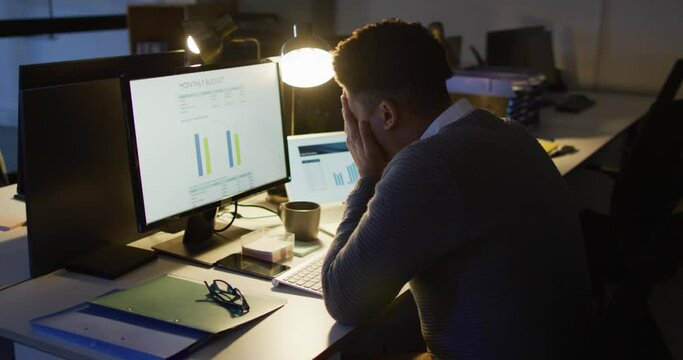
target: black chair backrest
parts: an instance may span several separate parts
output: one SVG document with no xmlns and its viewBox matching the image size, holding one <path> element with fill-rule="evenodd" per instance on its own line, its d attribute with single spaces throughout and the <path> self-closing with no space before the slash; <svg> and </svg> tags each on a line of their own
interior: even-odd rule
<svg viewBox="0 0 683 360">
<path fill-rule="evenodd" d="M 679 59 L 675 63 L 656 100 L 645 115 L 640 120 L 633 140 L 623 155 L 620 175 L 616 179 L 611 201 L 611 212 L 615 220 L 615 228 L 626 240 L 626 246 L 635 245 L 628 243 L 646 238 L 647 231 L 658 221 L 668 218 L 675 204 L 683 194 L 683 159 L 681 158 L 683 150 L 683 100 L 674 100 L 683 79 L 683 59 Z"/>
<path fill-rule="evenodd" d="M 629 152 L 623 162 L 620 175 L 616 179 L 611 201 L 611 212 L 614 217 L 616 230 L 625 238 L 627 247 L 640 239 L 645 239 L 649 230 L 656 223 L 669 217 L 676 203 L 683 194 L 683 162 L 681 155 L 683 148 L 683 100 L 656 101 L 642 120 L 643 124 Z"/>
<path fill-rule="evenodd" d="M 668 101 L 673 101 L 678 91 L 683 80 L 683 58 L 677 60 L 673 67 L 660 92 L 657 98 L 657 102 Z"/>
<path fill-rule="evenodd" d="M 596 324 L 596 335 L 594 339 L 594 359 L 673 359 L 648 308 L 648 297 L 655 282 L 676 272 L 675 248 L 671 245 L 681 238 L 674 233 L 675 217 L 671 211 L 683 195 L 683 99 L 674 100 L 683 78 L 683 58 L 674 65 L 657 99 L 644 116 L 640 119 L 631 143 L 623 155 L 621 170 L 615 181 L 611 202 L 611 231 L 604 232 L 592 238 L 603 240 L 615 239 L 618 243 L 619 261 L 624 263 L 619 282 Z M 610 258 L 603 257 L 598 259 L 603 266 Z"/>
</svg>

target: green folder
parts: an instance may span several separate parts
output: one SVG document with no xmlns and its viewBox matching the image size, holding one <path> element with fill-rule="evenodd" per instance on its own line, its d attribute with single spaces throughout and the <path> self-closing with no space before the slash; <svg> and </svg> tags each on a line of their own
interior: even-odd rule
<svg viewBox="0 0 683 360">
<path fill-rule="evenodd" d="M 210 300 L 206 297 L 208 290 L 204 284 L 185 279 L 172 275 L 166 275 L 140 285 L 124 290 L 119 291 L 91 300 L 90 303 L 147 317 L 178 325 L 209 332 L 214 334 L 228 330 L 274 311 L 283 306 L 287 301 L 281 298 L 243 293 L 250 306 L 250 311 L 244 315 L 238 316 L 233 315 L 226 309 Z"/>
</svg>

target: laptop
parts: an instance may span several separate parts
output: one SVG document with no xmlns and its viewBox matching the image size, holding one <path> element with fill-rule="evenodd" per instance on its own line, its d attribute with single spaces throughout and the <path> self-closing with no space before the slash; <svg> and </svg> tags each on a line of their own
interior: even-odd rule
<svg viewBox="0 0 683 360">
<path fill-rule="evenodd" d="M 346 144 L 346 134 L 342 131 L 334 132 L 288 136 L 288 152 L 291 175 L 291 181 L 285 185 L 290 202 L 303 200 L 317 202 L 322 204 L 329 203 L 344 202 L 359 176 L 356 166 Z"/>
</svg>

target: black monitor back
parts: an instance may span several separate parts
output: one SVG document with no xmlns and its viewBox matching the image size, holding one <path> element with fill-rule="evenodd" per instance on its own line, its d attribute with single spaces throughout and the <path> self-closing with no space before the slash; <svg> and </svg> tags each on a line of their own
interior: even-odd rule
<svg viewBox="0 0 683 360">
<path fill-rule="evenodd" d="M 73 258 L 100 247 L 106 243 L 127 244 L 146 235 L 137 233 L 130 173 L 127 141 L 119 79 L 115 78 L 22 91 L 23 102 L 25 159 L 25 189 L 27 197 L 27 217 L 30 269 L 32 278 L 63 267 Z"/>
<path fill-rule="evenodd" d="M 541 26 L 534 26 L 507 30 L 492 31 L 487 33 L 486 46 L 486 64 L 490 66 L 507 66 L 531 68 L 535 69 L 545 74 L 547 81 L 551 88 L 556 88 L 565 86 L 556 71 L 554 57 L 552 42 L 552 33 Z"/>
<path fill-rule="evenodd" d="M 50 86 L 118 77 L 123 73 L 135 75 L 139 73 L 146 73 L 151 71 L 182 67 L 185 62 L 185 51 L 177 51 L 153 54 L 110 57 L 68 61 L 36 64 L 20 65 L 19 70 L 19 91 Z"/>
<path fill-rule="evenodd" d="M 25 160 L 22 138 L 24 123 L 24 116 L 22 112 L 22 95 L 24 90 L 40 88 L 102 79 L 115 78 L 123 74 L 137 74 L 153 72 L 160 70 L 182 67 L 185 63 L 185 51 L 177 51 L 153 54 L 111 57 L 70 61 L 36 64 L 20 65 L 19 70 L 19 111 L 18 128 L 19 134 L 17 168 L 17 194 L 24 196 L 24 184 L 25 173 L 23 169 Z"/>
</svg>

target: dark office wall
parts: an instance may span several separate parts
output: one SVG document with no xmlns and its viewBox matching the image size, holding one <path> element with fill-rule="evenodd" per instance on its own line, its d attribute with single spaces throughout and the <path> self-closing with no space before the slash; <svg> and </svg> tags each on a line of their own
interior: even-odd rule
<svg viewBox="0 0 683 360">
<path fill-rule="evenodd" d="M 317 33 L 322 34 L 333 34 L 336 28 L 335 3 L 341 0 L 294 0 L 290 1 L 274 0 L 237 0 L 238 11 L 250 13 L 257 12 L 276 13 L 281 21 L 288 27 L 295 22 L 308 22 L 312 23 Z"/>
<path fill-rule="evenodd" d="M 128 55 L 128 30 L 115 30 L 110 31 L 73 33 L 20 37 L 0 38 L 0 79 L 4 79 L 0 85 L 0 127 L 16 127 L 18 99 L 17 95 L 18 83 L 18 65 L 123 55 Z M 127 3 L 133 0 L 71 0 L 69 1 L 52 1 L 52 16 L 57 17 L 88 16 L 122 14 L 126 13 Z M 35 18 L 45 18 L 50 16 L 50 7 L 48 1 L 2 0 L 0 4 L 0 20 Z"/>
<path fill-rule="evenodd" d="M 573 1 L 521 0 L 514 1 L 502 0 L 431 0 L 427 3 L 408 0 L 336 0 L 336 33 L 348 33 L 358 26 L 386 18 L 397 17 L 426 24 L 433 21 L 443 22 L 447 36 L 463 35 L 463 49 L 473 45 L 483 52 L 486 31 L 534 25 L 543 25 L 552 30 L 556 62 L 558 67 L 567 71 L 570 85 L 576 84 L 581 87 L 654 94 L 660 87 L 675 58 L 683 56 L 683 42 L 679 39 L 683 31 L 683 0 L 577 0 Z M 468 51 L 463 51 L 463 65 L 474 64 L 474 59 Z"/>
<path fill-rule="evenodd" d="M 484 51 L 485 31 L 495 28 L 497 19 L 497 12 L 494 0 L 467 0 L 463 1 L 433 0 L 425 2 L 406 0 L 336 0 L 336 33 L 341 34 L 349 34 L 356 28 L 365 24 L 380 20 L 398 17 L 407 21 L 416 21 L 427 24 L 433 21 L 439 21 L 443 23 L 445 36 L 463 35 L 463 48 L 474 44 L 480 51 Z M 467 51 L 463 51 L 463 59 L 465 63 L 471 65 L 474 61 L 474 57 Z"/>
<path fill-rule="evenodd" d="M 68 33 L 32 36 L 0 38 L 0 110 L 0 148 L 5 158 L 9 173 L 17 171 L 17 147 L 16 132 L 18 113 L 18 69 L 19 65 L 125 55 L 129 54 L 128 39 L 128 30 L 119 30 L 91 32 Z M 125 14 L 128 3 L 136 0 L 86 0 L 52 1 L 51 9 L 48 0 L 1 0 L 0 5 L 0 20 L 12 20 L 50 17 L 50 11 L 54 17 L 68 17 Z"/>
<path fill-rule="evenodd" d="M 626 91 L 654 93 L 661 87 L 673 64 L 675 58 L 683 58 L 683 0 L 603 0 L 606 14 L 603 24 L 603 34 L 600 41 L 602 45 L 598 64 L 599 68 L 597 81 L 598 87 Z"/>
</svg>

